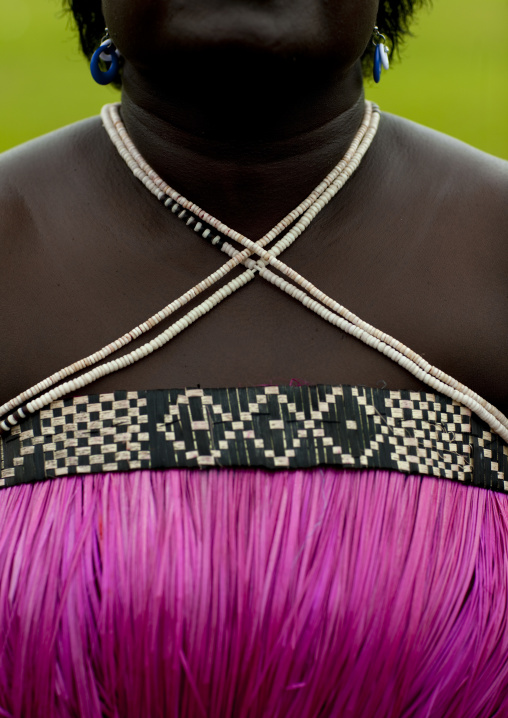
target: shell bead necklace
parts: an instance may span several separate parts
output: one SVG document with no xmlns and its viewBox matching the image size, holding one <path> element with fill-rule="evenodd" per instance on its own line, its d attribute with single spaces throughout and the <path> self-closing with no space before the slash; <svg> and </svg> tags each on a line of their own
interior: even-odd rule
<svg viewBox="0 0 508 718">
<path fill-rule="evenodd" d="M 293 242 L 343 186 L 360 164 L 376 133 L 379 121 L 379 109 L 366 101 L 364 118 L 347 152 L 337 165 L 301 204 L 291 212 L 257 243 L 232 230 L 171 189 L 146 163 L 134 147 L 123 126 L 119 127 L 123 140 L 115 130 L 113 122 L 121 123 L 116 104 L 103 107 L 102 116 L 105 127 L 119 152 L 133 172 L 160 200 L 170 201 L 186 209 L 198 219 L 234 241 L 249 245 L 240 253 L 215 233 L 213 240 L 231 257 L 224 265 L 137 327 L 98 351 L 62 369 L 31 387 L 0 407 L 0 432 L 8 431 L 28 415 L 39 410 L 69 393 L 79 390 L 101 377 L 119 370 L 141 359 L 161 347 L 180 332 L 262 271 L 265 277 L 282 288 L 288 283 L 266 270 L 263 262 L 255 262 L 249 258 L 286 230 L 292 227 L 273 248 L 273 259 Z M 229 282 L 151 341 L 128 354 L 99 366 L 94 366 L 145 333 L 208 289 L 243 261 L 250 264 L 243 274 Z M 84 374 L 60 384 L 65 378 L 90 367 L 95 367 Z M 299 297 L 299 290 L 289 285 L 284 290 Z M 272 258 L 272 254 L 264 253 L 269 262 Z M 194 230 L 200 231 L 197 220 Z M 207 239 L 206 228 L 203 233 Z M 308 303 L 309 297 L 303 298 Z"/>
<path fill-rule="evenodd" d="M 435 390 L 467 406 L 481 417 L 495 431 L 508 441 L 508 418 L 470 389 L 430 364 L 420 356 L 392 337 L 365 322 L 322 292 L 276 257 L 291 245 L 356 170 L 376 133 L 379 121 L 379 110 L 367 102 L 363 122 L 346 155 L 311 195 L 260 240 L 253 242 L 227 226 L 176 192 L 147 164 L 130 139 L 122 122 L 116 105 L 105 106 L 102 113 L 104 125 L 117 150 L 136 177 L 167 207 L 189 226 L 231 257 L 221 268 L 138 327 L 98 352 L 58 372 L 20 395 L 0 408 L 1 415 L 74 373 L 95 364 L 147 331 L 217 281 L 240 263 L 248 268 L 244 273 L 224 286 L 153 340 L 127 355 L 102 365 L 79 377 L 50 390 L 0 422 L 0 429 L 7 430 L 21 419 L 66 394 L 81 388 L 101 377 L 131 364 L 159 348 L 194 321 L 253 278 L 256 273 L 294 298 L 326 320 L 384 354 Z M 293 224 L 269 252 L 263 248 Z M 267 268 L 268 263 L 298 285 L 291 284 Z M 224 236 L 246 247 L 241 253 L 228 243 Z M 261 259 L 255 261 L 250 257 L 256 253 Z"/>
<path fill-rule="evenodd" d="M 365 322 L 322 292 L 295 271 L 277 259 L 277 255 L 290 246 L 343 185 L 359 165 L 375 134 L 379 120 L 379 110 L 367 102 L 364 120 L 350 148 L 342 160 L 308 198 L 258 242 L 253 242 L 225 225 L 179 194 L 162 180 L 140 155 L 125 130 L 116 105 L 105 106 L 102 113 L 104 125 L 118 151 L 133 173 L 154 195 L 191 227 L 232 258 L 221 268 L 141 325 L 95 354 L 69 366 L 28 390 L 0 408 L 1 415 L 72 374 L 96 363 L 147 331 L 217 281 L 241 262 L 248 270 L 230 282 L 152 341 L 125 356 L 102 365 L 75 379 L 47 392 L 0 422 L 0 429 L 7 430 L 25 416 L 107 374 L 114 372 L 139 360 L 164 344 L 194 321 L 253 278 L 256 272 L 265 279 L 300 301 L 326 320 L 381 352 L 402 366 L 420 380 L 450 398 L 467 406 L 481 417 L 495 431 L 508 441 L 508 418 L 470 389 L 430 364 L 403 344 Z M 269 252 L 263 248 L 299 218 L 302 217 Z M 301 290 L 267 269 L 267 263 L 300 285 Z M 247 248 L 242 253 L 237 250 L 225 240 L 224 235 Z M 256 261 L 250 258 L 254 253 L 262 258 Z"/>
</svg>

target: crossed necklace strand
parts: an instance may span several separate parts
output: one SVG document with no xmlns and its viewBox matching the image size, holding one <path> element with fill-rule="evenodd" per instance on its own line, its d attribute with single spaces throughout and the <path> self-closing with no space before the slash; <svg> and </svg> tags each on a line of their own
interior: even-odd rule
<svg viewBox="0 0 508 718">
<path fill-rule="evenodd" d="M 104 126 L 117 150 L 135 176 L 169 209 L 191 228 L 230 257 L 223 266 L 133 330 L 89 356 L 59 371 L 35 385 L 0 407 L 0 416 L 16 409 L 0 422 L 0 431 L 8 431 L 28 415 L 108 374 L 115 372 L 140 360 L 165 344 L 228 296 L 253 279 L 257 274 L 297 300 L 327 321 L 384 354 L 433 389 L 470 408 L 504 439 L 508 442 L 508 419 L 498 410 L 473 391 L 435 367 L 397 340 L 360 319 L 277 258 L 286 249 L 293 243 L 342 187 L 358 167 L 376 134 L 380 117 L 378 107 L 366 101 L 363 121 L 345 156 L 309 196 L 261 239 L 254 242 L 227 226 L 175 191 L 147 164 L 132 142 L 120 118 L 118 104 L 106 105 L 101 113 Z M 95 367 L 82 375 L 56 386 L 62 380 L 103 360 L 152 328 L 212 286 L 241 262 L 247 270 L 226 284 L 148 343 L 123 356 Z M 269 251 L 264 248 L 286 230 L 288 230 Z M 235 249 L 225 238 L 244 246 L 243 252 Z M 271 266 L 295 284 L 272 272 L 266 265 Z M 259 255 L 257 261 L 251 255 Z"/>
</svg>

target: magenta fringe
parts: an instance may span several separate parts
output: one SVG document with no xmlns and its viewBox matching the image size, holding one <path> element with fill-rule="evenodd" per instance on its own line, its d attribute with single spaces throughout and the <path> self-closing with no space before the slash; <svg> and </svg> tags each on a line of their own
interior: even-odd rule
<svg viewBox="0 0 508 718">
<path fill-rule="evenodd" d="M 415 478 L 382 471 L 317 470 L 273 473 L 257 471 L 149 471 L 65 479 L 0 491 L 0 716 L 12 718 L 116 718 L 199 717 L 476 718 L 508 715 L 508 497 L 442 480 Z"/>
</svg>

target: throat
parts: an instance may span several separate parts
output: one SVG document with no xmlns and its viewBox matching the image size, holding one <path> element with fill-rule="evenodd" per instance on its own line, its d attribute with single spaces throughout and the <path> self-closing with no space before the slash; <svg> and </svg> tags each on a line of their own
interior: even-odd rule
<svg viewBox="0 0 508 718">
<path fill-rule="evenodd" d="M 364 111 L 363 94 L 344 112 L 321 125 L 295 135 L 273 138 L 259 138 L 255 134 L 244 138 L 212 138 L 203 133 L 197 135 L 136 104 L 124 93 L 121 115 L 130 136 L 141 154 L 160 176 L 179 192 L 233 228 L 256 240 L 303 200 L 323 179 L 344 155 L 362 122 Z"/>
</svg>

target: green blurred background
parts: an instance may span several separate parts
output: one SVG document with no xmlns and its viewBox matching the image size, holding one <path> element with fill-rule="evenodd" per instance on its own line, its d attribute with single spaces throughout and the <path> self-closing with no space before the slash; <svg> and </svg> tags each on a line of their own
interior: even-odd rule
<svg viewBox="0 0 508 718">
<path fill-rule="evenodd" d="M 415 37 L 409 40 L 401 59 L 383 78 L 379 86 L 367 85 L 367 96 L 378 102 L 383 110 L 399 114 L 457 137 L 486 151 L 508 159 L 508 0 L 434 0 L 434 9 L 422 11 L 414 28 Z M 0 9 L 0 76 L 1 80 L 0 151 L 61 126 L 97 113 L 103 104 L 119 97 L 113 89 L 97 87 L 89 75 L 86 62 L 79 54 L 77 39 L 68 16 L 62 12 L 61 0 L 3 0 Z"/>
</svg>

